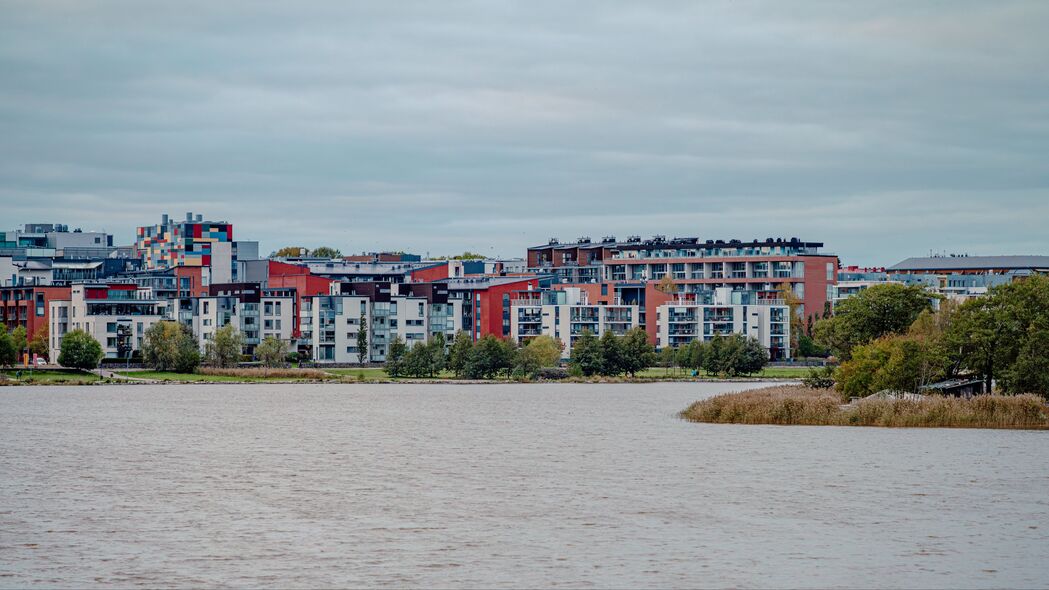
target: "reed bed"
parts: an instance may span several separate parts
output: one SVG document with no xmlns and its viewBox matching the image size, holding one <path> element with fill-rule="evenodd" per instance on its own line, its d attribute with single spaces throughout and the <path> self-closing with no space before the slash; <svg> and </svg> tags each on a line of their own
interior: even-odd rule
<svg viewBox="0 0 1049 590">
<path fill-rule="evenodd" d="M 253 367 L 249 368 L 228 368 L 200 367 L 197 372 L 203 375 L 208 375 L 252 379 L 256 378 L 263 379 L 298 379 L 321 380 L 334 379 L 338 377 L 317 369 L 281 368 Z"/>
<path fill-rule="evenodd" d="M 1041 397 L 1029 394 L 1012 396 L 987 395 L 966 399 L 938 396 L 927 396 L 920 400 L 898 400 L 868 399 L 845 405 L 841 404 L 839 393 L 829 389 L 811 389 L 801 386 L 778 386 L 721 395 L 694 403 L 681 413 L 681 418 L 696 422 L 745 424 L 855 426 L 973 428 L 1030 429 L 1049 429 L 1049 407 Z"/>
</svg>

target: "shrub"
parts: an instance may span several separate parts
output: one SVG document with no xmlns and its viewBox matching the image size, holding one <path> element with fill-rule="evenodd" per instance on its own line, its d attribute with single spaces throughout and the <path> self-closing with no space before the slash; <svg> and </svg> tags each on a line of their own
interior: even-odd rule
<svg viewBox="0 0 1049 590">
<path fill-rule="evenodd" d="M 802 380 L 803 384 L 811 389 L 829 389 L 833 387 L 835 383 L 834 376 L 834 368 L 828 365 L 821 368 L 811 368 L 806 376 Z"/>
<path fill-rule="evenodd" d="M 567 369 L 560 367 L 544 367 L 535 372 L 535 378 L 541 380 L 558 380 L 567 379 L 570 375 Z"/>
<path fill-rule="evenodd" d="M 58 360 L 59 364 L 66 367 L 88 370 L 95 369 L 104 355 L 101 345 L 89 334 L 82 330 L 73 330 L 64 335 L 61 342 L 60 353 Z"/>
</svg>

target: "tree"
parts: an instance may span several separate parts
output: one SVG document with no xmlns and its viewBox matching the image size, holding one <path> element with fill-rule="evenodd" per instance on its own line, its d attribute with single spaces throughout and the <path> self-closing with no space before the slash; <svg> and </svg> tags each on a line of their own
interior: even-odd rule
<svg viewBox="0 0 1049 590">
<path fill-rule="evenodd" d="M 367 320 L 363 311 L 362 310 L 359 320 L 359 325 L 356 337 L 357 345 L 357 351 L 358 363 L 363 365 L 368 356 L 368 327 Z"/>
<path fill-rule="evenodd" d="M 643 328 L 635 327 L 628 331 L 622 339 L 623 361 L 622 367 L 624 371 L 633 377 L 640 371 L 652 365 L 654 361 L 654 350 L 648 339 L 648 335 Z"/>
<path fill-rule="evenodd" d="M 750 375 L 759 372 L 768 364 L 769 356 L 765 348 L 755 339 L 746 337 L 740 334 L 717 335 L 703 347 L 703 367 L 708 374 L 729 377 L 744 375 Z"/>
<path fill-rule="evenodd" d="M 27 335 L 26 328 L 22 326 L 17 326 L 11 333 L 12 344 L 15 349 L 19 359 L 27 347 Z"/>
<path fill-rule="evenodd" d="M 392 377 L 398 377 L 404 374 L 405 370 L 404 358 L 408 351 L 407 346 L 399 335 L 395 335 L 393 339 L 390 343 L 384 367 L 385 372 Z"/>
<path fill-rule="evenodd" d="M 485 256 L 474 252 L 464 251 L 462 254 L 450 256 L 441 256 L 432 259 L 434 260 L 476 260 L 485 259 Z"/>
<path fill-rule="evenodd" d="M 679 289 L 669 274 L 665 274 L 655 288 L 657 290 L 669 296 L 674 296 Z"/>
<path fill-rule="evenodd" d="M 298 246 L 287 246 L 280 249 L 271 255 L 271 257 L 278 258 L 292 258 L 301 256 L 308 252 L 308 249 Z"/>
<path fill-rule="evenodd" d="M 681 356 L 680 349 L 669 346 L 665 346 L 657 353 L 657 364 L 665 369 L 665 375 L 669 375 L 672 369 L 676 368 L 679 364 Z"/>
<path fill-rule="evenodd" d="M 793 286 L 788 282 L 783 282 L 777 289 L 784 304 L 788 307 L 790 327 L 790 348 L 793 355 L 798 357 L 799 351 L 802 321 L 803 301 L 794 291 Z"/>
<path fill-rule="evenodd" d="M 423 377 L 429 375 L 431 370 L 431 363 L 432 349 L 426 344 L 422 342 L 417 342 L 409 349 L 408 349 L 401 362 L 401 372 L 405 375 L 411 377 Z"/>
<path fill-rule="evenodd" d="M 0 366 L 13 366 L 17 361 L 18 353 L 14 346 L 11 336 L 3 326 L 0 326 Z"/>
<path fill-rule="evenodd" d="M 154 324 L 145 331 L 142 348 L 143 363 L 157 371 L 175 371 L 181 373 L 191 373 L 195 371 L 200 361 L 199 346 L 189 327 L 173 321 L 162 321 Z"/>
<path fill-rule="evenodd" d="M 1038 347 L 1043 332 L 1049 324 L 1049 276 L 1034 275 L 1023 280 L 992 288 L 988 296 L 967 301 L 958 309 L 945 334 L 946 346 L 959 355 L 961 367 L 977 374 L 985 381 L 987 392 L 996 382 L 1003 392 L 1018 393 L 1023 391 L 1022 386 L 1036 386 L 1039 381 L 1028 377 L 1018 379 L 1017 369 L 1029 370 L 1040 365 L 1049 351 Z"/>
<path fill-rule="evenodd" d="M 1036 393 L 1049 398 L 1049 337 L 1049 322 L 1042 320 L 1030 329 L 1027 341 L 1021 348 L 1015 363 L 1006 371 L 1004 381 L 1012 391 Z"/>
<path fill-rule="evenodd" d="M 35 354 L 42 357 L 47 357 L 49 353 L 49 327 L 45 324 L 34 331 L 33 335 L 28 346 L 30 354 Z"/>
<path fill-rule="evenodd" d="M 532 339 L 518 351 L 514 372 L 521 375 L 534 376 L 541 368 L 557 366 L 560 360 L 562 349 L 561 342 L 547 335 L 541 335 Z"/>
<path fill-rule="evenodd" d="M 225 368 L 234 367 L 240 362 L 243 346 L 243 336 L 232 324 L 228 324 L 216 330 L 212 340 L 207 342 L 205 356 L 210 366 Z"/>
<path fill-rule="evenodd" d="M 502 371 L 510 371 L 514 365 L 514 346 L 512 342 L 505 342 L 490 334 L 477 341 L 467 356 L 464 372 L 467 377 L 473 379 L 492 379 Z"/>
<path fill-rule="evenodd" d="M 314 258 L 321 258 L 332 259 L 341 258 L 342 256 L 341 252 L 337 249 L 326 246 L 321 246 L 310 251 L 310 256 Z"/>
<path fill-rule="evenodd" d="M 444 332 L 437 332 L 432 335 L 428 345 L 431 349 L 429 357 L 429 376 L 434 377 L 444 370 L 448 362 L 448 353 Z"/>
<path fill-rule="evenodd" d="M 600 338 L 601 366 L 600 374 L 608 376 L 617 376 L 623 373 L 627 367 L 627 361 L 620 337 L 614 334 L 611 330 L 607 330 Z"/>
<path fill-rule="evenodd" d="M 847 360 L 856 346 L 866 344 L 884 335 L 905 333 L 923 311 L 932 310 L 932 302 L 936 297 L 919 286 L 907 286 L 899 284 L 883 284 L 869 287 L 856 295 L 839 303 L 832 317 L 818 321 L 813 330 L 816 343 L 830 349 L 835 356 L 842 360 Z"/>
<path fill-rule="evenodd" d="M 602 359 L 601 346 L 598 340 L 591 331 L 587 329 L 583 329 L 573 345 L 571 353 L 571 364 L 579 369 L 584 376 L 591 376 L 601 373 Z"/>
<path fill-rule="evenodd" d="M 62 366 L 87 370 L 95 369 L 104 355 L 101 345 L 89 334 L 82 330 L 73 330 L 64 335 L 61 342 L 60 351 L 58 362 Z"/>
<path fill-rule="evenodd" d="M 289 349 L 288 343 L 272 336 L 267 336 L 256 348 L 255 353 L 261 363 L 267 367 L 279 367 L 284 365 Z"/>
<path fill-rule="evenodd" d="M 470 351 L 473 346 L 473 340 L 467 332 L 460 330 L 456 335 L 453 341 L 448 357 L 448 368 L 453 371 L 456 377 L 463 377 Z"/>
<path fill-rule="evenodd" d="M 699 340 L 694 340 L 683 346 L 679 347 L 677 363 L 682 367 L 697 372 L 703 368 L 704 357 L 706 348 L 703 342 Z"/>
</svg>

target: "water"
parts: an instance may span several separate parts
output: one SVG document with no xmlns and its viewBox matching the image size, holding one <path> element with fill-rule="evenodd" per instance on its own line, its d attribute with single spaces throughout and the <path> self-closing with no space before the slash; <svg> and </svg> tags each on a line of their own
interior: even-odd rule
<svg viewBox="0 0 1049 590">
<path fill-rule="evenodd" d="M 689 402 L 727 388 L 710 384 L 482 386 L 346 385 L 115 386 L 86 388 L 0 388 L 0 586 L 231 586 L 622 587 L 768 586 L 781 587 L 1033 587 L 1049 583 L 1049 433 L 1027 431 L 870 429 L 704 425 L 682 422 L 673 415 Z"/>
</svg>

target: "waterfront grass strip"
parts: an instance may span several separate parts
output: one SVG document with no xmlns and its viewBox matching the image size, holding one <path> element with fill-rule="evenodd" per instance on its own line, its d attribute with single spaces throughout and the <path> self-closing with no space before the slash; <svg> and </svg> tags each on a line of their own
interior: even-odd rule
<svg viewBox="0 0 1049 590">
<path fill-rule="evenodd" d="M 1049 407 L 1041 397 L 1029 394 L 1012 396 L 987 395 L 966 399 L 936 396 L 927 396 L 920 400 L 867 399 L 843 405 L 838 394 L 832 390 L 816 390 L 798 386 L 779 386 L 717 396 L 694 403 L 680 414 L 684 419 L 695 422 L 743 424 L 855 426 L 1038 429 L 1049 429 Z"/>
</svg>

